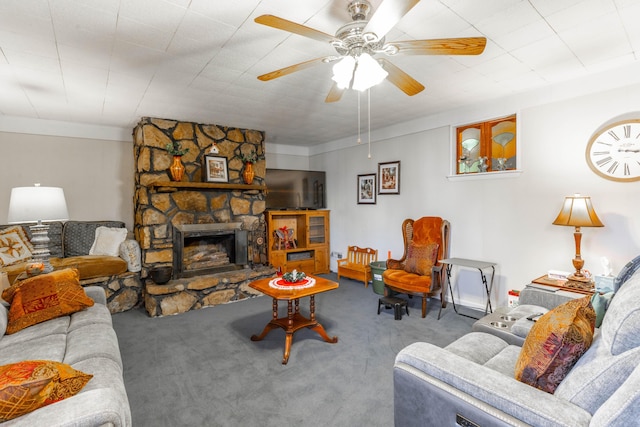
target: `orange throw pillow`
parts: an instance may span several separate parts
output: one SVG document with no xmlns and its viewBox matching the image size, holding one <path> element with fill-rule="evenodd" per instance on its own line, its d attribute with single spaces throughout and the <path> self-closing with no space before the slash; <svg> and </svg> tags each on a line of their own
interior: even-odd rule
<svg viewBox="0 0 640 427">
<path fill-rule="evenodd" d="M 74 369 L 70 366 L 59 362 L 38 360 L 31 360 L 0 366 L 0 422 L 6 421 L 28 413 L 39 408 L 75 395 L 82 389 L 93 376 Z"/>
<path fill-rule="evenodd" d="M 552 394 L 577 361 L 588 349 L 592 344 L 596 315 L 588 296 L 583 298 L 572 300 L 559 306 L 540 317 L 531 329 L 523 345 L 515 367 L 515 378 L 520 381 Z"/>
<path fill-rule="evenodd" d="M 9 311 L 8 322 L 6 333 L 11 334 L 33 325 L 55 318 L 77 312 L 93 305 L 94 301 L 87 296 L 79 282 L 78 269 L 65 269 L 33 277 L 20 282 L 5 290 L 2 295 L 5 300 L 11 303 Z"/>
<path fill-rule="evenodd" d="M 435 243 L 423 245 L 414 244 L 412 241 L 409 245 L 407 257 L 405 264 L 405 271 L 409 273 L 414 273 L 419 275 L 428 276 L 431 274 L 431 270 L 437 260 L 439 245 Z"/>
</svg>

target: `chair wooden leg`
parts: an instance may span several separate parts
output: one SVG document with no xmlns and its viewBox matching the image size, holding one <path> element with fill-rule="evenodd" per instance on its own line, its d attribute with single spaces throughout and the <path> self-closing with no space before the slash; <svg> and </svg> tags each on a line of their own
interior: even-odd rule
<svg viewBox="0 0 640 427">
<path fill-rule="evenodd" d="M 426 317 L 427 305 L 427 294 L 423 294 L 422 299 L 422 318 L 424 318 Z"/>
</svg>

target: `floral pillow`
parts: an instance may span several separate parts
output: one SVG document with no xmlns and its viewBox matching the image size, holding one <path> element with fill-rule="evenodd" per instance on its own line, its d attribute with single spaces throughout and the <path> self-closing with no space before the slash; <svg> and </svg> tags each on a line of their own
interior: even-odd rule
<svg viewBox="0 0 640 427">
<path fill-rule="evenodd" d="M 33 247 L 30 242 L 28 237 L 22 226 L 13 226 L 0 230 L 0 267 L 7 266 L 21 262 L 27 261 L 32 258 Z"/>
<path fill-rule="evenodd" d="M 572 300 L 559 306 L 540 317 L 531 329 L 523 345 L 515 367 L 515 378 L 520 381 L 552 394 L 577 361 L 588 349 L 592 344 L 596 315 L 588 296 L 583 298 Z"/>
<path fill-rule="evenodd" d="M 409 245 L 407 257 L 405 264 L 405 272 L 414 273 L 420 275 L 427 276 L 431 274 L 431 270 L 437 260 L 439 245 L 434 243 L 425 245 L 419 245 L 412 242 Z"/>
</svg>

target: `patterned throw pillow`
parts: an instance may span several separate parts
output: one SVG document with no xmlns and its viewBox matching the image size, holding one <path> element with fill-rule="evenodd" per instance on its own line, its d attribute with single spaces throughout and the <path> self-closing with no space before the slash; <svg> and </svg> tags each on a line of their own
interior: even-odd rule
<svg viewBox="0 0 640 427">
<path fill-rule="evenodd" d="M 515 378 L 520 381 L 552 394 L 574 365 L 592 344 L 596 315 L 588 296 L 583 298 L 572 300 L 555 308 L 539 318 L 530 331 L 523 345 L 515 367 Z"/>
<path fill-rule="evenodd" d="M 13 226 L 0 230 L 0 266 L 8 266 L 13 264 L 30 260 L 32 256 L 33 248 L 22 226 Z"/>
<path fill-rule="evenodd" d="M 55 318 L 82 310 L 93 305 L 94 301 L 87 296 L 79 282 L 79 274 L 77 269 L 64 269 L 33 277 L 17 283 L 5 290 L 2 294 L 3 299 L 11 304 L 9 311 L 8 323 L 6 333 L 11 334 L 33 325 Z"/>
<path fill-rule="evenodd" d="M 434 243 L 426 245 L 418 245 L 411 242 L 408 249 L 407 259 L 405 263 L 405 272 L 414 273 L 420 275 L 427 276 L 431 274 L 431 270 L 437 260 L 439 245 Z"/>
<path fill-rule="evenodd" d="M 93 376 L 74 369 L 70 366 L 59 362 L 39 360 L 29 360 L 7 365 L 0 366 L 0 422 L 6 421 L 28 413 L 39 408 L 75 395 L 82 389 Z"/>
</svg>

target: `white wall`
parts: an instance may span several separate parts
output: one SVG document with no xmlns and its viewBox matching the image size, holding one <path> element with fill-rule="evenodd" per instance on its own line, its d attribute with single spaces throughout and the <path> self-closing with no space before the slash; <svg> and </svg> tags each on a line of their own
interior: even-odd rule
<svg viewBox="0 0 640 427">
<path fill-rule="evenodd" d="M 11 189 L 15 187 L 28 186 L 39 183 L 43 186 L 63 187 L 69 212 L 71 220 L 123 220 L 131 231 L 133 224 L 133 195 L 134 189 L 133 142 L 51 136 L 6 132 L 0 132 L 0 151 L 2 159 L 2 171 L 0 185 L 0 223 L 6 224 Z"/>
<path fill-rule="evenodd" d="M 548 269 L 572 270 L 571 260 L 575 252 L 572 228 L 552 225 L 565 196 L 577 193 L 591 196 L 596 212 L 605 224 L 605 228 L 583 228 L 582 253 L 586 268 L 597 274 L 601 273 L 600 257 L 607 256 L 615 273 L 640 252 L 640 223 L 636 220 L 640 207 L 640 182 L 620 183 L 602 179 L 591 171 L 585 161 L 586 144 L 594 131 L 604 123 L 629 114 L 640 117 L 637 100 L 640 96 L 640 84 L 593 95 L 510 111 L 517 112 L 520 125 L 519 145 L 522 155 L 522 175 L 506 179 L 449 181 L 446 176 L 450 173 L 450 126 L 441 126 L 394 137 L 384 137 L 372 144 L 372 159 L 367 159 L 366 144 L 313 155 L 311 168 L 327 170 L 328 207 L 331 211 L 331 250 L 344 252 L 349 244 L 378 248 L 382 260 L 390 250 L 393 258 L 402 256 L 401 224 L 404 219 L 430 215 L 441 216 L 452 223 L 451 256 L 498 262 L 497 273 L 494 289 L 494 302 L 505 304 L 508 289 L 522 289 L 530 280 L 545 274 Z M 356 182 L 358 174 L 377 172 L 377 162 L 401 161 L 400 195 L 378 195 L 376 205 L 358 205 L 356 201 Z M 455 279 L 458 296 L 466 305 L 484 307 L 484 301 L 478 274 L 474 271 L 462 271 Z M 467 123 L 487 118 L 480 109 L 467 111 L 452 119 L 451 124 Z M 332 270 L 337 266 L 332 258 Z"/>
</svg>

